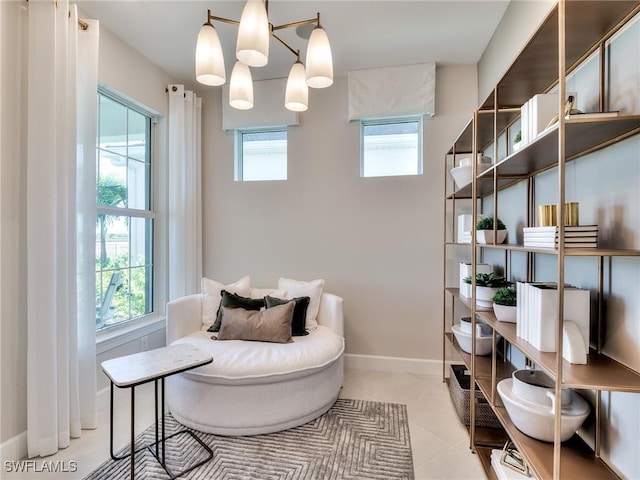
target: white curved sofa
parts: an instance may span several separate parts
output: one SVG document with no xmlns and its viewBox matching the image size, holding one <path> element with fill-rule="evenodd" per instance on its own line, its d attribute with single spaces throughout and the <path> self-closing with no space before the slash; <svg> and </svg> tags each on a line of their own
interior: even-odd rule
<svg viewBox="0 0 640 480">
<path fill-rule="evenodd" d="M 166 399 L 172 414 L 177 421 L 195 430 L 222 435 L 252 435 L 285 430 L 308 422 L 328 411 L 337 399 L 343 380 L 344 326 L 342 297 L 322 292 L 317 320 L 318 327 L 305 336 L 294 336 L 292 343 L 273 343 L 238 340 L 211 340 L 213 333 L 202 330 L 202 294 L 195 294 L 169 302 L 167 306 L 167 344 L 189 343 L 213 355 L 213 363 L 165 379 Z"/>
</svg>

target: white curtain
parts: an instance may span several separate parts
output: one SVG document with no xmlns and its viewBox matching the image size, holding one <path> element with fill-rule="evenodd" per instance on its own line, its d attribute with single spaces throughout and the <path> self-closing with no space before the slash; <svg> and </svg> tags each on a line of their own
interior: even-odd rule
<svg viewBox="0 0 640 480">
<path fill-rule="evenodd" d="M 32 1 L 28 3 L 27 213 L 27 436 L 29 457 L 50 455 L 70 444 L 70 438 L 80 437 L 81 428 L 96 428 L 95 317 L 95 162 L 98 24 L 91 21 L 86 32 L 79 30 L 77 8 L 66 1 Z"/>
<path fill-rule="evenodd" d="M 183 85 L 168 85 L 169 101 L 169 261 L 169 300 L 198 292 L 202 274 L 201 169 L 201 100 L 192 91 L 185 91 Z"/>
</svg>

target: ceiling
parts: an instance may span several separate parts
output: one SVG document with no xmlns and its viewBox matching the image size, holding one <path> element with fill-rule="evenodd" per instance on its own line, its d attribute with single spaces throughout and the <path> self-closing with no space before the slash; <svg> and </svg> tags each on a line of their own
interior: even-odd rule
<svg viewBox="0 0 640 480">
<path fill-rule="evenodd" d="M 270 0 L 269 5 L 269 19 L 272 24 L 277 25 L 313 18 L 320 11 L 321 22 L 328 34 L 331 43 L 334 65 L 334 76 L 344 76 L 349 70 L 427 62 L 436 62 L 440 64 L 473 64 L 477 62 L 501 19 L 510 0 L 446 0 L 380 1 L 302 0 L 292 1 Z M 79 0 L 77 3 L 83 16 L 100 20 L 101 26 L 108 29 L 180 82 L 194 88 L 195 47 L 198 30 L 207 19 L 207 9 L 211 9 L 213 15 L 239 20 L 244 4 L 243 0 L 223 1 L 213 0 L 205 1 L 123 0 L 113 1 Z M 265 67 L 252 69 L 253 79 L 285 78 L 296 57 L 278 42 L 271 40 L 269 64 Z M 223 46 L 228 80 L 235 56 L 236 26 L 213 21 Z M 300 49 L 303 62 L 307 42 L 297 36 L 294 28 L 280 31 L 280 36 L 295 49 Z"/>
</svg>

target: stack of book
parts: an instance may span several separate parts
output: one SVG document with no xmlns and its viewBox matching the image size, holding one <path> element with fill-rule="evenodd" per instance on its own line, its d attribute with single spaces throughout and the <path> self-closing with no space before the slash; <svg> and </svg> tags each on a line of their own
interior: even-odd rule
<svg viewBox="0 0 640 480">
<path fill-rule="evenodd" d="M 557 302 L 558 292 L 556 283 L 536 282 L 517 282 L 517 310 L 516 335 L 541 352 L 557 352 L 556 341 L 556 336 L 558 317 L 558 306 Z M 579 329 L 586 351 L 588 351 L 590 318 L 590 291 L 586 289 L 580 289 L 570 285 L 565 285 L 564 292 L 564 324 L 571 320 Z"/>
<path fill-rule="evenodd" d="M 584 225 L 582 226 L 565 226 L 564 240 L 565 248 L 597 248 L 598 244 L 598 225 Z M 559 236 L 557 226 L 551 226 L 547 227 L 523 227 L 524 239 L 524 247 L 547 248 L 557 248 Z"/>
</svg>

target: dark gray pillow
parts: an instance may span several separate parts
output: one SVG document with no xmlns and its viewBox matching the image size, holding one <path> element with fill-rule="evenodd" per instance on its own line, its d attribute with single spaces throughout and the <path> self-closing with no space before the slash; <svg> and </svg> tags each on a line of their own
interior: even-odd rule
<svg viewBox="0 0 640 480">
<path fill-rule="evenodd" d="M 292 324 L 292 336 L 303 336 L 308 334 L 306 327 L 306 316 L 308 307 L 310 303 L 310 297 L 306 296 L 288 300 L 269 296 L 265 296 L 266 309 L 276 306 L 282 305 L 295 300 L 295 305 Z"/>
<path fill-rule="evenodd" d="M 237 294 L 222 290 L 221 295 L 221 301 L 217 313 L 215 323 L 206 331 L 211 332 L 215 332 L 219 331 L 222 317 L 222 307 L 233 308 L 242 308 L 248 310 L 256 311 L 265 307 L 266 305 L 264 298 L 258 299 L 253 299 L 241 296 Z"/>
<path fill-rule="evenodd" d="M 244 340 L 280 343 L 288 343 L 293 341 L 291 335 L 291 325 L 295 302 L 288 302 L 287 304 L 259 311 L 248 310 L 240 308 L 233 308 L 222 307 L 222 317 L 220 329 L 217 336 L 218 340 Z"/>
</svg>

